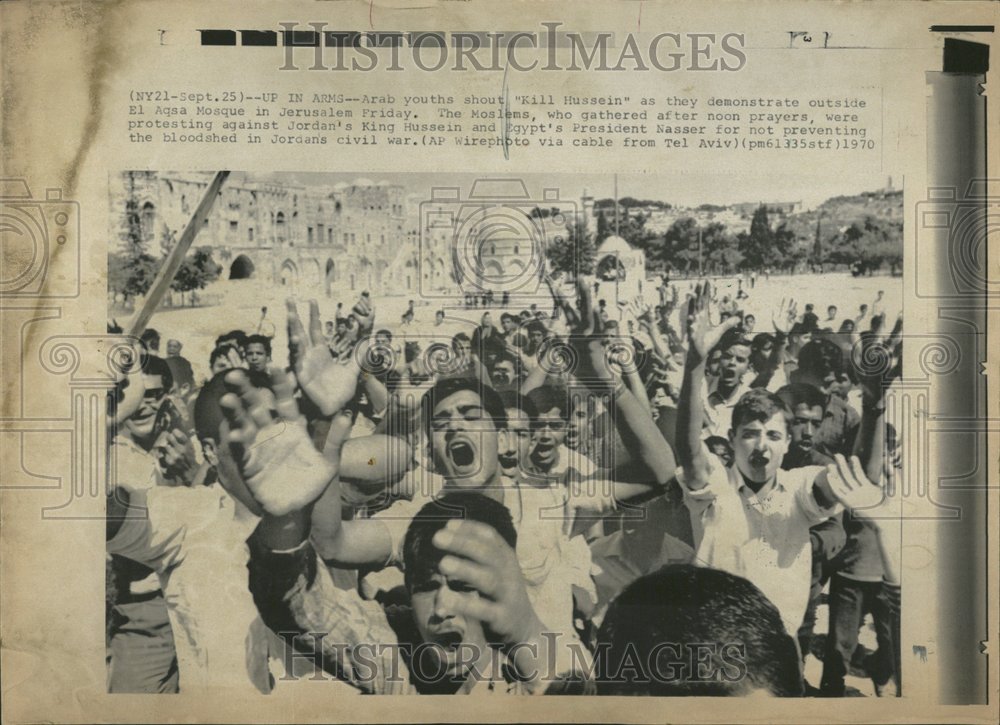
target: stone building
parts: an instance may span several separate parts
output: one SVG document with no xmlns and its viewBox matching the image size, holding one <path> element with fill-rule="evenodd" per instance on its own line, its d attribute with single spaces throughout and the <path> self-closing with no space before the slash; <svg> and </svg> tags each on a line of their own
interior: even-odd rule
<svg viewBox="0 0 1000 725">
<path fill-rule="evenodd" d="M 194 244 L 213 247 L 216 261 L 223 265 L 222 279 L 255 279 L 296 288 L 320 290 L 329 295 L 334 284 L 344 290 L 388 293 L 387 270 L 400 251 L 415 234 L 414 219 L 407 217 L 403 186 L 360 179 L 351 184 L 341 183 L 331 187 L 309 186 L 265 180 L 234 174 L 225 184 Z M 120 211 L 116 233 L 123 229 L 128 199 L 132 199 L 139 215 L 147 252 L 157 257 L 172 248 L 200 201 L 213 175 L 142 172 L 126 172 L 112 192 L 112 208 Z"/>
</svg>

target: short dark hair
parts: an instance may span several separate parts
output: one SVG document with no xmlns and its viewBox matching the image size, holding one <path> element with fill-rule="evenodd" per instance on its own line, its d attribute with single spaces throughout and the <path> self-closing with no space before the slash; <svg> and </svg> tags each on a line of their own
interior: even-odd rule
<svg viewBox="0 0 1000 725">
<path fill-rule="evenodd" d="M 743 578 L 721 570 L 689 565 L 668 565 L 633 582 L 611 603 L 598 634 L 597 678 L 598 692 L 612 695 L 743 696 L 762 689 L 776 696 L 789 697 L 802 696 L 802 684 L 797 647 L 784 627 L 779 611 L 755 585 Z M 704 677 L 702 667 L 712 668 L 714 676 Z"/>
<path fill-rule="evenodd" d="M 452 337 L 451 341 L 451 345 L 453 350 L 458 343 L 463 342 L 467 342 L 471 344 L 471 338 L 467 333 L 463 332 L 458 332 Z"/>
<path fill-rule="evenodd" d="M 217 443 L 219 442 L 219 429 L 225 417 L 220 402 L 227 389 L 224 382 L 225 377 L 232 370 L 226 370 L 218 373 L 202 387 L 195 401 L 193 408 L 194 425 L 199 439 L 203 441 L 209 439 Z M 247 370 L 241 370 L 249 378 L 251 385 L 257 388 L 271 388 L 271 382 L 268 374 Z"/>
<path fill-rule="evenodd" d="M 226 357 L 231 346 L 227 345 L 222 345 L 214 348 L 210 355 L 209 362 L 209 367 L 213 366 L 216 360 L 220 357 Z"/>
<path fill-rule="evenodd" d="M 768 344 L 774 345 L 776 341 L 775 335 L 765 332 L 761 332 L 754 336 L 751 343 L 751 349 L 758 352 L 764 348 Z"/>
<path fill-rule="evenodd" d="M 542 385 L 530 391 L 526 396 L 536 409 L 536 414 L 544 413 L 554 409 L 560 410 L 561 418 L 568 420 L 570 416 L 570 403 L 568 399 L 567 389 L 551 385 Z"/>
<path fill-rule="evenodd" d="M 529 418 L 533 419 L 537 417 L 537 408 L 529 396 L 523 395 L 516 390 L 507 390 L 499 393 L 505 409 L 515 409 L 524 412 Z"/>
<path fill-rule="evenodd" d="M 248 337 L 246 341 L 246 346 L 249 347 L 249 345 L 255 343 L 263 345 L 266 354 L 269 358 L 272 354 L 271 343 L 271 338 L 261 334 L 253 334 Z"/>
<path fill-rule="evenodd" d="M 151 354 L 147 354 L 142 361 L 141 366 L 141 372 L 145 375 L 156 375 L 161 377 L 164 391 L 168 392 L 173 388 L 174 378 L 171 369 L 166 359 Z"/>
<path fill-rule="evenodd" d="M 152 350 L 158 350 L 160 345 L 161 338 L 159 332 L 153 328 L 147 328 L 140 334 L 140 340 L 147 349 Z"/>
<path fill-rule="evenodd" d="M 529 335 L 534 332 L 540 332 L 544 337 L 548 332 L 548 330 L 543 323 L 535 319 L 525 324 L 525 332 Z"/>
<path fill-rule="evenodd" d="M 241 348 L 245 348 L 247 341 L 247 334 L 242 330 L 236 329 L 228 332 L 216 338 L 215 344 L 217 347 L 225 344 L 228 342 L 232 342 Z"/>
<path fill-rule="evenodd" d="M 744 424 L 751 422 L 758 422 L 765 423 L 777 413 L 782 413 L 787 425 L 790 418 L 790 412 L 783 400 L 773 393 L 763 388 L 754 388 L 743 394 L 733 408 L 731 427 L 734 431 Z"/>
<path fill-rule="evenodd" d="M 383 336 L 387 338 L 391 342 L 393 338 L 392 332 L 389 330 L 384 328 L 375 332 L 375 336 Z"/>
<path fill-rule="evenodd" d="M 507 418 L 505 408 L 499 395 L 493 387 L 472 376 L 450 376 L 438 379 L 431 388 L 424 395 L 421 401 L 425 424 L 425 432 L 429 439 L 431 435 L 431 421 L 436 404 L 456 393 L 468 390 L 478 395 L 486 412 L 492 419 L 497 430 L 506 429 L 507 425 Z"/>
<path fill-rule="evenodd" d="M 793 413 L 796 407 L 804 403 L 808 408 L 819 407 L 825 411 L 827 403 L 827 396 L 815 386 L 804 383 L 790 383 L 779 389 L 776 394 Z"/>
<path fill-rule="evenodd" d="M 823 378 L 832 373 L 839 375 L 844 370 L 844 354 L 841 348 L 834 342 L 828 339 L 819 339 L 811 341 L 800 350 L 798 358 L 798 369 L 805 373 L 810 374 Z"/>
<path fill-rule="evenodd" d="M 724 333 L 718 344 L 718 349 L 723 352 L 734 346 L 744 346 L 752 349 L 752 343 L 741 331 L 736 328 L 732 328 Z"/>
<path fill-rule="evenodd" d="M 411 521 L 404 538 L 403 549 L 404 581 L 407 589 L 412 589 L 414 583 L 423 581 L 434 573 L 444 553 L 432 544 L 433 535 L 445 526 L 449 520 L 458 519 L 481 522 L 492 526 L 512 549 L 516 549 L 517 535 L 509 510 L 502 504 L 478 492 L 466 491 L 448 492 L 422 507 Z"/>
</svg>

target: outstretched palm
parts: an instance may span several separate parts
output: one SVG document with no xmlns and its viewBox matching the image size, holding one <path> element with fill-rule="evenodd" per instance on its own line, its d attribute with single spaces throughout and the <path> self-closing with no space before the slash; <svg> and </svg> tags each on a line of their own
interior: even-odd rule
<svg viewBox="0 0 1000 725">
<path fill-rule="evenodd" d="M 221 401 L 227 425 L 224 429 L 222 444 L 228 446 L 232 457 L 251 496 L 264 511 L 273 516 L 280 516 L 302 509 L 320 496 L 335 475 L 337 469 L 314 446 L 307 432 L 304 420 L 299 413 L 290 376 L 282 372 L 272 373 L 272 391 L 254 387 L 245 372 L 235 369 L 226 375 L 225 381 L 228 391 Z"/>
<path fill-rule="evenodd" d="M 700 360 L 705 360 L 727 331 L 739 324 L 740 319 L 734 315 L 718 325 L 714 325 L 711 321 L 710 309 L 712 304 L 712 292 L 710 282 L 696 285 L 695 294 L 688 302 L 688 337 L 690 341 L 689 356 L 694 355 Z"/>
<path fill-rule="evenodd" d="M 788 299 L 787 301 L 783 298 L 778 309 L 772 313 L 772 321 L 775 331 L 782 334 L 787 335 L 795 322 L 797 315 L 797 303 L 792 299 Z"/>
<path fill-rule="evenodd" d="M 884 340 L 880 333 L 884 324 L 884 314 L 873 318 L 872 331 L 861 338 L 852 350 L 852 363 L 860 386 L 866 398 L 873 400 L 881 400 L 893 382 L 901 373 L 902 342 L 901 337 L 903 316 L 899 316 L 888 338 Z"/>
<path fill-rule="evenodd" d="M 345 406 L 354 396 L 360 368 L 357 354 L 347 354 L 338 359 L 333 358 L 323 336 L 318 305 L 315 300 L 310 300 L 310 317 L 308 334 L 304 328 L 293 300 L 287 300 L 287 315 L 290 358 L 299 386 L 318 408 L 323 415 L 331 415 Z"/>
</svg>

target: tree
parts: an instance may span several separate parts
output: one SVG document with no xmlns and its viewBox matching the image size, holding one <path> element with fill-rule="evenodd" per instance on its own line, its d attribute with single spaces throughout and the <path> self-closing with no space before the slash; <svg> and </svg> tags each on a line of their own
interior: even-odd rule
<svg viewBox="0 0 1000 725">
<path fill-rule="evenodd" d="M 135 297 L 147 293 L 155 277 L 158 267 L 157 260 L 148 254 L 142 253 L 133 256 L 126 252 L 122 252 L 109 256 L 109 285 L 112 290 L 123 295 L 126 302 Z"/>
<path fill-rule="evenodd" d="M 147 293 L 155 276 L 157 265 L 156 260 L 146 252 L 146 235 L 143 227 L 138 192 L 138 186 L 140 182 L 149 180 L 152 176 L 150 172 L 136 171 L 127 171 L 122 177 L 125 193 L 125 211 L 121 225 L 120 238 L 124 243 L 122 251 L 109 255 L 109 286 L 114 292 L 123 294 L 126 302 L 131 298 Z"/>
<path fill-rule="evenodd" d="M 171 284 L 171 290 L 181 293 L 182 305 L 184 298 L 184 293 L 204 288 L 209 283 L 217 280 L 222 270 L 221 266 L 213 260 L 211 247 L 199 247 L 187 256 L 179 268 Z"/>
<path fill-rule="evenodd" d="M 771 266 L 772 258 L 773 233 L 770 226 L 767 208 L 762 205 L 754 212 L 751 222 L 750 230 L 739 235 L 738 247 L 743 257 L 743 267 L 747 269 L 759 269 Z"/>
<path fill-rule="evenodd" d="M 593 235 L 587 233 L 582 224 L 576 224 L 569 227 L 567 235 L 558 235 L 547 245 L 547 255 L 554 271 L 565 272 L 575 275 L 593 273 L 596 259 L 596 245 Z"/>
<path fill-rule="evenodd" d="M 862 273 L 872 273 L 887 264 L 894 275 L 902 264 L 902 223 L 897 221 L 887 221 L 868 216 L 861 222 L 855 222 L 844 229 L 833 238 L 826 260 L 836 264 L 858 265 Z"/>
</svg>

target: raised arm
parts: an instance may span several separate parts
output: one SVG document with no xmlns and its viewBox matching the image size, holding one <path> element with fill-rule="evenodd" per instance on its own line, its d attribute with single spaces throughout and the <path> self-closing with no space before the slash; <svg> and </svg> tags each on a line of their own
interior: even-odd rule
<svg viewBox="0 0 1000 725">
<path fill-rule="evenodd" d="M 385 524 L 375 519 L 343 520 L 340 476 L 336 476 L 330 483 L 312 508 L 306 534 L 310 536 L 318 555 L 329 564 L 349 568 L 364 566 L 382 566 L 388 561 L 392 552 L 392 541 Z M 354 441 L 347 440 L 351 426 L 350 415 L 336 415 L 332 422 L 324 450 L 324 456 L 339 469 L 345 466 L 345 459 L 354 455 L 349 449 Z M 388 438 L 388 436 L 370 436 L 354 440 L 365 441 L 369 438 Z"/>
<path fill-rule="evenodd" d="M 694 296 L 688 301 L 687 335 L 689 342 L 678 408 L 676 435 L 676 450 L 678 462 L 685 472 L 684 482 L 692 490 L 699 490 L 707 484 L 708 460 L 702 440 L 704 417 L 702 394 L 705 378 L 705 364 L 711 350 L 720 340 L 725 332 L 739 323 L 739 318 L 731 317 L 717 327 L 711 324 L 709 311 L 711 296 L 710 282 L 697 285 Z"/>
</svg>

